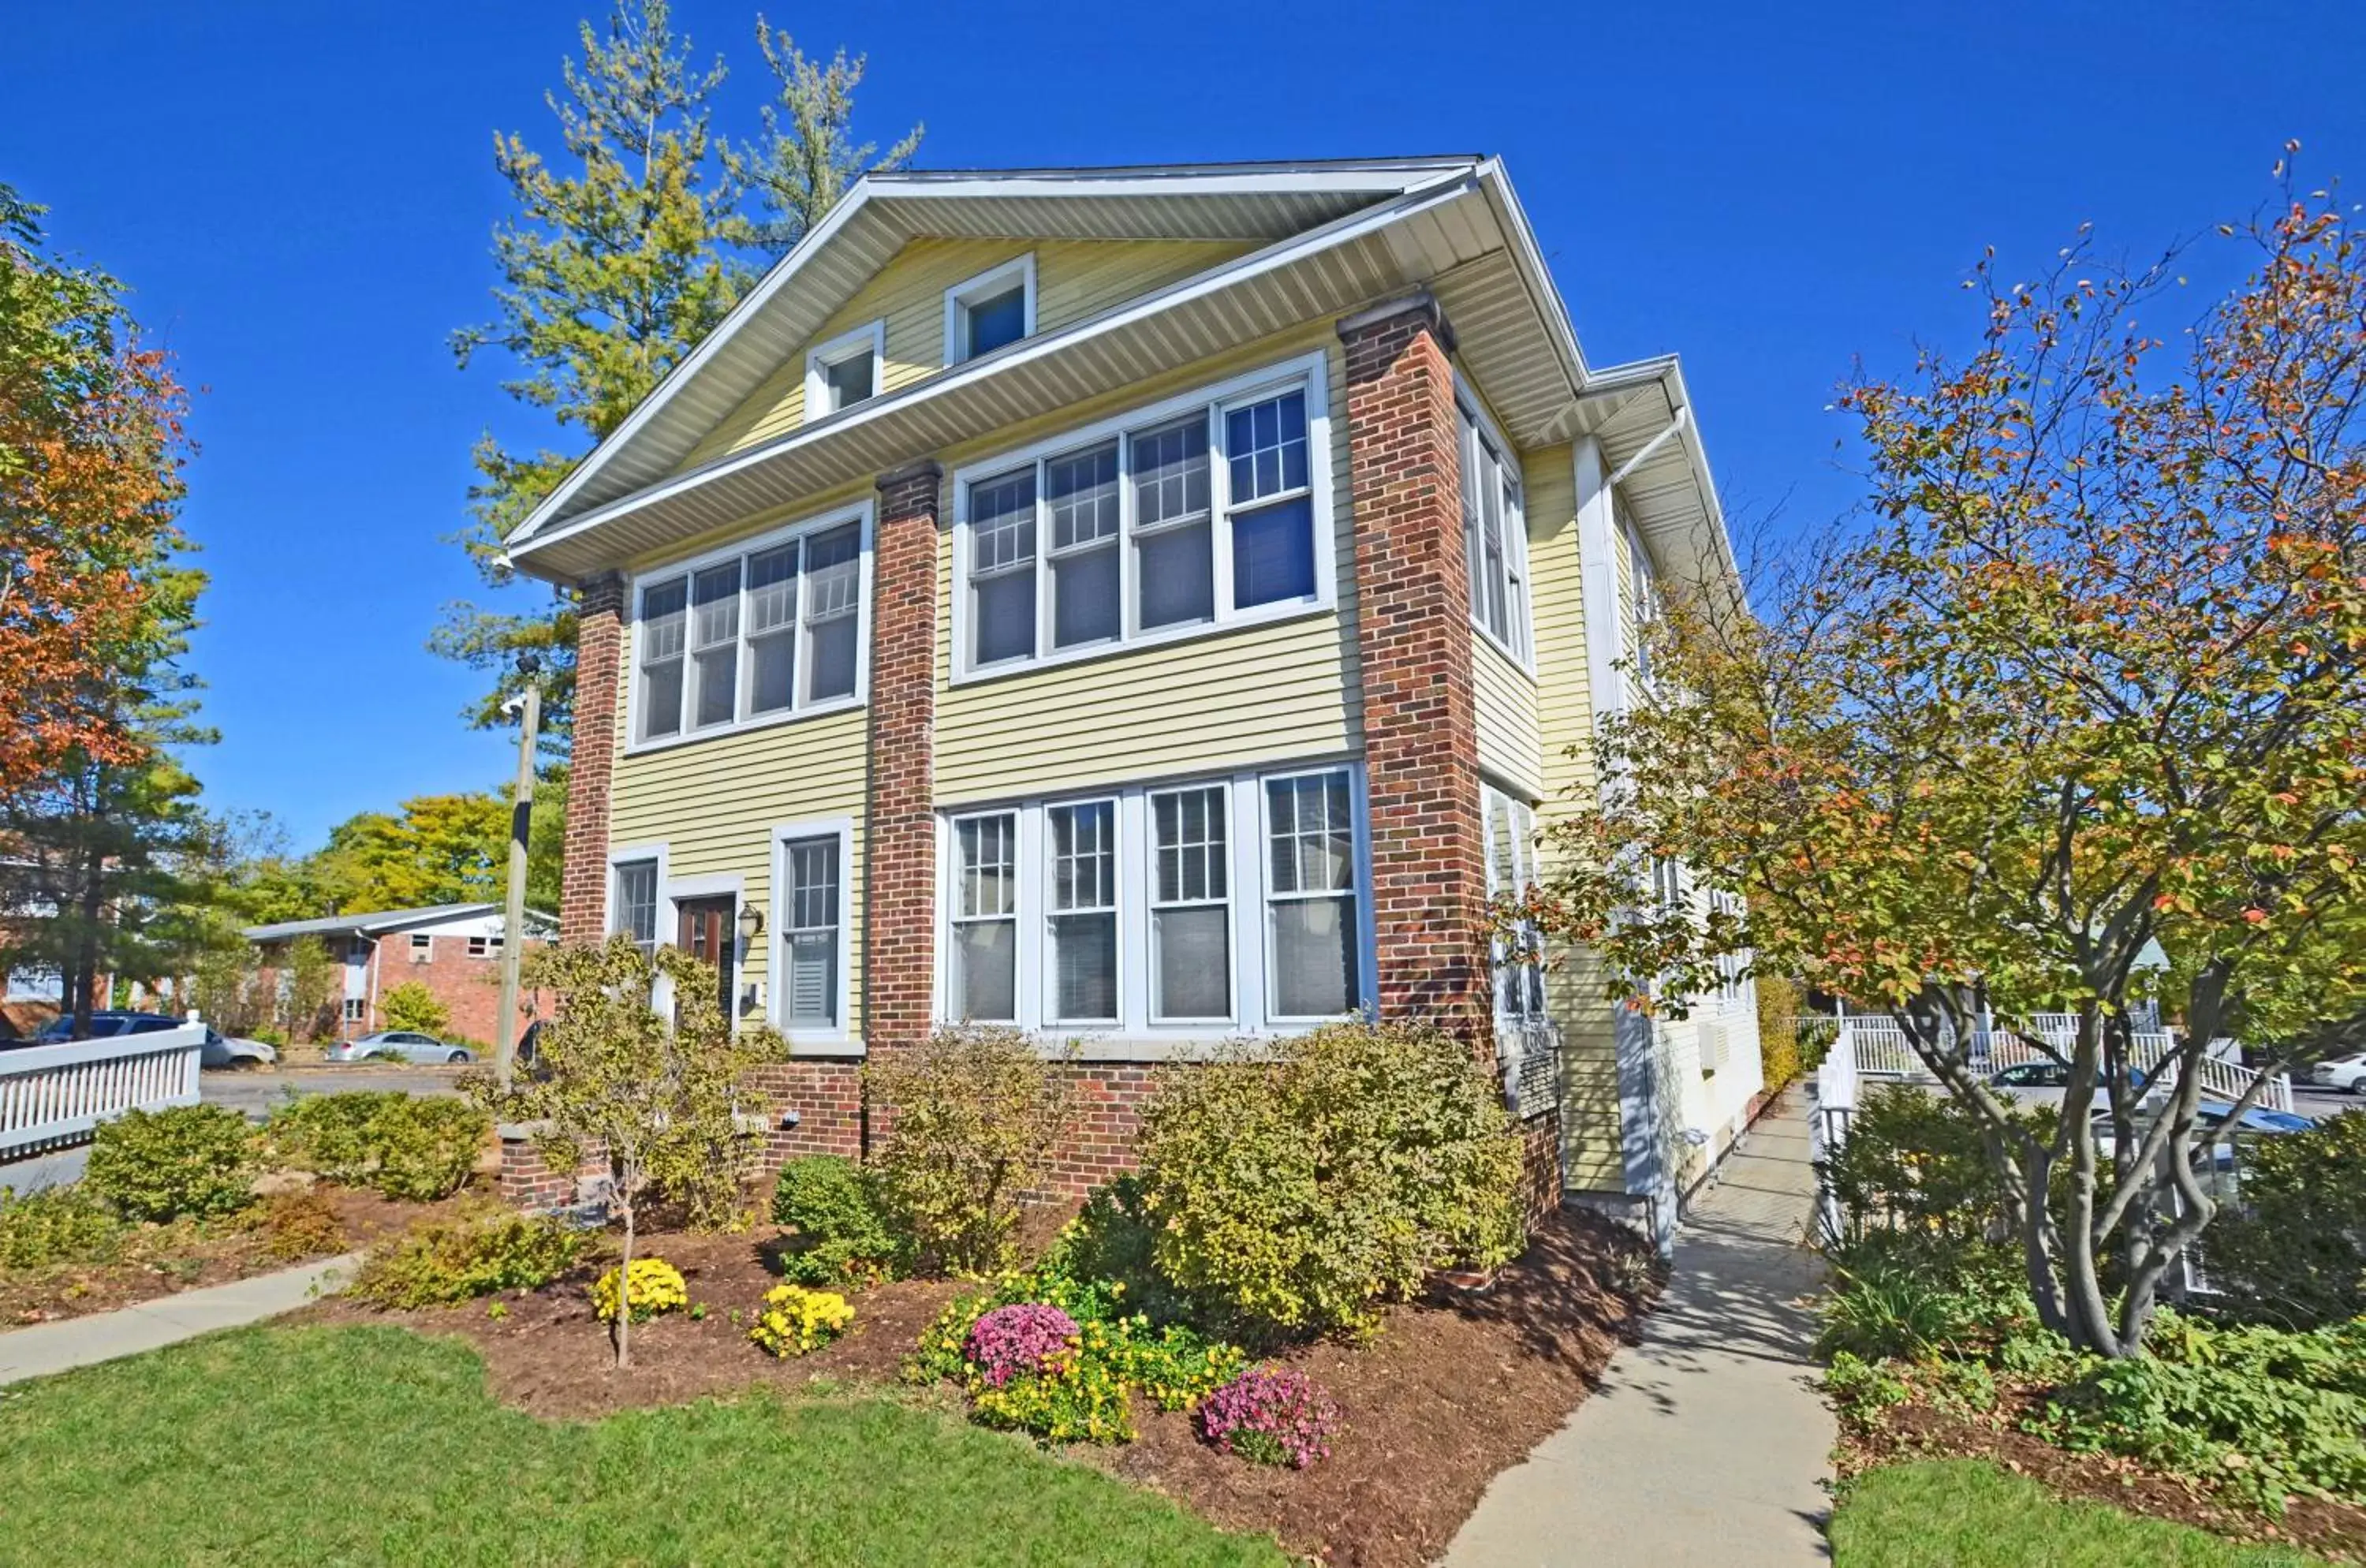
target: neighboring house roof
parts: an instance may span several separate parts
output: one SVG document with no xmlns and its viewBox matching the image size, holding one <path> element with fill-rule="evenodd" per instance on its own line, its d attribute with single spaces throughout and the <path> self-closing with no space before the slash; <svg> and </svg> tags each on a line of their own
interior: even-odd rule
<svg viewBox="0 0 2366 1568">
<path fill-rule="evenodd" d="M 1722 520 L 1673 358 L 1592 371 L 1499 159 L 1460 156 L 1143 168 L 869 174 L 509 536 L 507 558 L 521 571 L 569 582 L 970 438 L 1115 391 L 1311 318 L 1344 314 L 1423 288 L 1435 294 L 1457 333 L 1459 350 L 1514 442 L 1527 449 L 1599 432 L 1612 467 L 1660 436 L 1629 507 L 1656 548 L 1673 547 L 1673 532 L 1722 539 Z M 930 236 L 1024 239 L 1230 239 L 1257 245 L 1246 254 L 743 448 L 682 468 L 702 442 L 912 240 Z"/>
<path fill-rule="evenodd" d="M 492 902 L 469 902 L 400 910 L 345 914 L 263 925 L 246 929 L 242 934 L 252 942 L 265 942 L 311 935 L 361 934 L 373 935 L 419 926 L 502 913 L 502 905 Z M 529 935 L 548 935 L 558 928 L 554 917 L 528 908 L 525 922 Z"/>
</svg>

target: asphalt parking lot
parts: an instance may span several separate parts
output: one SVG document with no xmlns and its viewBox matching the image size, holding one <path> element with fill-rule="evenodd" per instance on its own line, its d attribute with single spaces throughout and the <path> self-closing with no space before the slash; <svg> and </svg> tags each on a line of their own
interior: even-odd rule
<svg viewBox="0 0 2366 1568">
<path fill-rule="evenodd" d="M 396 1090 L 422 1095 L 456 1095 L 461 1068 L 365 1063 L 345 1066 L 314 1066 L 251 1071 L 207 1071 L 200 1076 L 201 1100 L 236 1110 L 252 1120 L 262 1121 L 271 1106 L 291 1092 L 299 1097 L 349 1090 Z"/>
</svg>

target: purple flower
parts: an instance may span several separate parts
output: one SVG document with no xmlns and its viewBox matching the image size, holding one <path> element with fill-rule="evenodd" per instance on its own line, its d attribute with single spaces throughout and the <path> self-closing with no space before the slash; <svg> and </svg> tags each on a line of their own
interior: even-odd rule
<svg viewBox="0 0 2366 1568">
<path fill-rule="evenodd" d="M 1016 1375 L 1060 1371 L 1062 1359 L 1074 1348 L 1080 1334 L 1076 1323 L 1064 1311 L 1044 1303 L 1024 1303 L 988 1311 L 975 1323 L 964 1345 L 966 1359 L 980 1371 L 988 1387 L 1002 1388 Z"/>
<path fill-rule="evenodd" d="M 1337 1405 L 1306 1374 L 1293 1370 L 1259 1366 L 1248 1370 L 1202 1400 L 1197 1412 L 1202 1436 L 1221 1450 L 1262 1462 L 1283 1463 L 1301 1470 L 1330 1453 L 1329 1440 L 1341 1425 Z"/>
</svg>

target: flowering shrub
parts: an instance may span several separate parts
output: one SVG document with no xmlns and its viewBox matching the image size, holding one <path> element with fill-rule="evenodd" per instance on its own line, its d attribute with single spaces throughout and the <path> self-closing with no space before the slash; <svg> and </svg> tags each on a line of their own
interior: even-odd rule
<svg viewBox="0 0 2366 1568">
<path fill-rule="evenodd" d="M 1330 1452 L 1329 1440 L 1339 1427 L 1339 1413 L 1335 1403 L 1305 1373 L 1259 1365 L 1245 1371 L 1201 1401 L 1197 1413 L 1202 1436 L 1218 1449 L 1258 1462 L 1303 1469 Z"/>
<path fill-rule="evenodd" d="M 629 1294 L 632 1322 L 638 1323 L 688 1305 L 687 1285 L 678 1269 L 658 1258 L 637 1258 L 629 1267 Z M 612 1268 L 599 1277 L 589 1289 L 597 1317 L 603 1322 L 615 1319 L 619 1307 L 619 1271 Z"/>
<path fill-rule="evenodd" d="M 808 1354 L 835 1339 L 855 1320 L 855 1309 L 839 1293 L 809 1290 L 794 1284 L 783 1284 L 769 1291 L 749 1336 L 753 1342 L 778 1358 Z"/>
<path fill-rule="evenodd" d="M 1000 1389 L 1020 1374 L 1057 1374 L 1072 1362 L 1080 1339 L 1077 1323 L 1060 1308 L 1039 1303 L 1021 1303 L 989 1310 L 975 1322 L 964 1342 L 965 1359 L 989 1388 Z"/>
<path fill-rule="evenodd" d="M 1129 1311 L 1124 1282 L 1078 1279 L 1064 1270 L 1058 1253 L 1034 1270 L 1004 1275 L 986 1290 L 955 1300 L 926 1333 L 905 1373 L 912 1382 L 960 1382 L 970 1394 L 974 1416 L 985 1425 L 1026 1431 L 1048 1441 L 1121 1442 L 1134 1438 L 1129 1395 L 1138 1390 L 1161 1410 L 1183 1410 L 1237 1374 L 1246 1359 L 1237 1347 L 1206 1338 L 1181 1323 L 1157 1325 L 1144 1314 Z"/>
</svg>

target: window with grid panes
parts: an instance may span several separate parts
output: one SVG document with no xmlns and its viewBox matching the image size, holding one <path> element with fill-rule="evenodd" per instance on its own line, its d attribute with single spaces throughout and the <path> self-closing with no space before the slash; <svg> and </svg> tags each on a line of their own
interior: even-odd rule
<svg viewBox="0 0 2366 1568">
<path fill-rule="evenodd" d="M 1233 1018 L 1230 908 L 1226 788 L 1220 785 L 1153 792 L 1149 796 L 1154 860 L 1150 910 L 1152 982 L 1151 1016 L 1155 1021 L 1224 1021 Z"/>
<path fill-rule="evenodd" d="M 1002 812 L 959 818 L 954 823 L 954 897 L 952 914 L 951 1012 L 955 1019 L 1008 1023 L 1017 1020 L 1018 877 L 1016 814 Z"/>
<path fill-rule="evenodd" d="M 824 1028 L 839 1024 L 840 933 L 839 839 L 834 835 L 786 841 L 783 856 L 787 880 L 782 942 L 783 960 L 782 1018 L 792 1028 Z"/>
<path fill-rule="evenodd" d="M 1098 801 L 1052 807 L 1045 813 L 1051 859 L 1049 920 L 1052 945 L 1050 1021 L 1062 1023 L 1112 1022 L 1118 1018 L 1116 831 L 1114 803 Z"/>
<path fill-rule="evenodd" d="M 1267 829 L 1269 855 L 1270 1011 L 1277 1018 L 1301 1019 L 1334 1016 L 1354 1009 L 1361 996 L 1354 838 L 1348 774 L 1343 769 L 1266 781 Z"/>
</svg>

